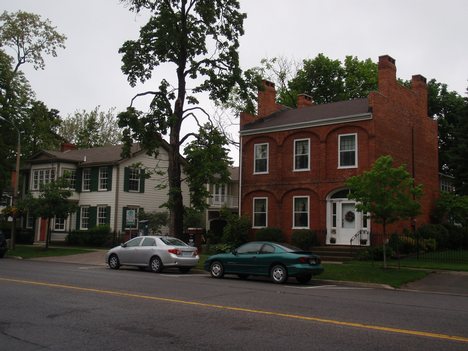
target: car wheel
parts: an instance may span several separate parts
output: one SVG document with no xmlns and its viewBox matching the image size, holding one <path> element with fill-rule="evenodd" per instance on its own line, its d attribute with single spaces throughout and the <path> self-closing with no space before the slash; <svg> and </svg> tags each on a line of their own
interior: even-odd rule
<svg viewBox="0 0 468 351">
<path fill-rule="evenodd" d="M 109 258 L 108 260 L 108 264 L 111 269 L 119 269 L 120 267 L 120 262 L 117 255 L 116 254 L 112 254 Z"/>
<path fill-rule="evenodd" d="M 224 268 L 221 262 L 217 261 L 214 261 L 210 266 L 210 273 L 213 278 L 222 278 L 224 274 Z"/>
<path fill-rule="evenodd" d="M 163 268 L 163 264 L 161 260 L 158 256 L 154 256 L 156 257 L 152 257 L 150 261 L 150 270 L 156 273 L 160 273 L 161 272 Z"/>
<path fill-rule="evenodd" d="M 311 274 L 305 274 L 303 275 L 297 276 L 296 279 L 299 283 L 304 284 L 308 283 L 311 280 L 312 276 Z"/>
<path fill-rule="evenodd" d="M 271 278 L 274 283 L 279 283 L 277 284 L 285 283 L 288 278 L 287 268 L 282 265 L 276 265 L 271 268 L 270 273 Z"/>
<path fill-rule="evenodd" d="M 179 267 L 179 271 L 182 273 L 187 273 L 192 269 L 189 267 Z"/>
</svg>

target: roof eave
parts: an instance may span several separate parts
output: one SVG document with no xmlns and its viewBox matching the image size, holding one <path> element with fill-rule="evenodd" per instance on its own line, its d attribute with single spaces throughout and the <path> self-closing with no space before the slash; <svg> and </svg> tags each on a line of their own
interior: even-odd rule
<svg viewBox="0 0 468 351">
<path fill-rule="evenodd" d="M 241 130 L 239 134 L 242 136 L 260 134 L 275 132 L 307 128 L 323 126 L 336 124 L 356 122 L 359 121 L 371 120 L 373 116 L 371 112 L 367 112 L 369 113 L 351 115 L 332 118 L 320 119 L 318 120 L 302 122 L 293 124 L 285 124 L 281 125 L 242 131 Z"/>
</svg>

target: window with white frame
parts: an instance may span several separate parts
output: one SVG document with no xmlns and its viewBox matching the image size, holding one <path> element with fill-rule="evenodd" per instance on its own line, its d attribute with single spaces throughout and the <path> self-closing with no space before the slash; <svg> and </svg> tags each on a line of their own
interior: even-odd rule
<svg viewBox="0 0 468 351">
<path fill-rule="evenodd" d="M 55 217 L 54 222 L 54 230 L 59 231 L 64 231 L 65 229 L 65 219 L 63 218 Z"/>
<path fill-rule="evenodd" d="M 130 168 L 129 171 L 128 187 L 129 191 L 134 191 L 138 192 L 140 189 L 140 169 L 136 168 Z"/>
<path fill-rule="evenodd" d="M 32 229 L 34 227 L 34 223 L 35 219 L 31 214 L 30 212 L 27 213 L 26 222 L 26 228 L 28 229 Z"/>
<path fill-rule="evenodd" d="M 299 139 L 294 141 L 294 170 L 297 171 L 310 170 L 310 139 Z"/>
<path fill-rule="evenodd" d="M 339 168 L 353 168 L 357 167 L 357 134 L 344 134 L 339 136 Z"/>
<path fill-rule="evenodd" d="M 42 185 L 47 184 L 55 180 L 55 169 L 53 168 L 50 168 L 46 169 L 37 169 L 33 170 L 32 183 L 32 190 L 39 190 L 41 186 Z"/>
<path fill-rule="evenodd" d="M 293 203 L 294 201 L 293 207 L 294 211 L 293 216 L 293 228 L 309 228 L 309 196 L 301 197 L 293 197 Z"/>
<path fill-rule="evenodd" d="M 88 207 L 81 207 L 80 212 L 80 229 L 82 230 L 86 230 L 89 228 L 89 224 L 90 208 Z"/>
<path fill-rule="evenodd" d="M 268 173 L 268 165 L 269 147 L 268 143 L 265 143 L 261 144 L 255 144 L 254 147 L 254 173 L 259 174 L 264 173 Z"/>
<path fill-rule="evenodd" d="M 100 167 L 99 170 L 99 190 L 106 190 L 108 189 L 109 173 L 109 168 L 107 167 Z"/>
<path fill-rule="evenodd" d="M 108 212 L 107 210 L 107 206 L 98 206 L 97 209 L 97 225 L 106 225 L 108 222 L 107 216 Z"/>
<path fill-rule="evenodd" d="M 76 169 L 64 169 L 63 173 L 63 177 L 68 180 L 68 188 L 72 190 L 75 190 L 76 188 Z"/>
<path fill-rule="evenodd" d="M 213 199 L 214 203 L 224 203 L 226 200 L 226 195 L 227 193 L 225 184 L 218 184 L 214 185 L 214 190 Z"/>
<path fill-rule="evenodd" d="M 82 178 L 82 191 L 90 191 L 91 187 L 91 169 L 89 168 L 85 168 L 83 169 Z"/>
<path fill-rule="evenodd" d="M 267 226 L 268 222 L 268 199 L 266 198 L 254 198 L 253 201 L 253 227 L 256 228 L 262 228 Z"/>
</svg>

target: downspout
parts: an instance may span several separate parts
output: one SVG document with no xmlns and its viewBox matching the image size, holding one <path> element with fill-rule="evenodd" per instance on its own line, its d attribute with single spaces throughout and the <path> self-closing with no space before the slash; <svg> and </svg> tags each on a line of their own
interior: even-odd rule
<svg viewBox="0 0 468 351">
<path fill-rule="evenodd" d="M 241 210 L 242 198 L 242 178 L 243 180 L 242 173 L 242 145 L 243 147 L 242 139 L 242 135 L 240 135 L 240 139 L 239 156 L 239 187 L 238 206 L 238 214 L 240 218 L 242 212 Z"/>
</svg>

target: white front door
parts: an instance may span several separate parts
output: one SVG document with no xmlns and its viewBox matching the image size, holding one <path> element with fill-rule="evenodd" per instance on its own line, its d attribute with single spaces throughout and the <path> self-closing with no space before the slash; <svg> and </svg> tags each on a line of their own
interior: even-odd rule
<svg viewBox="0 0 468 351">
<path fill-rule="evenodd" d="M 332 199 L 329 204 L 329 215 L 327 235 L 328 237 L 327 243 L 339 245 L 350 245 L 350 240 L 358 231 L 362 229 L 362 214 L 356 211 L 355 203 L 356 202 L 344 199 L 336 200 Z"/>
</svg>

